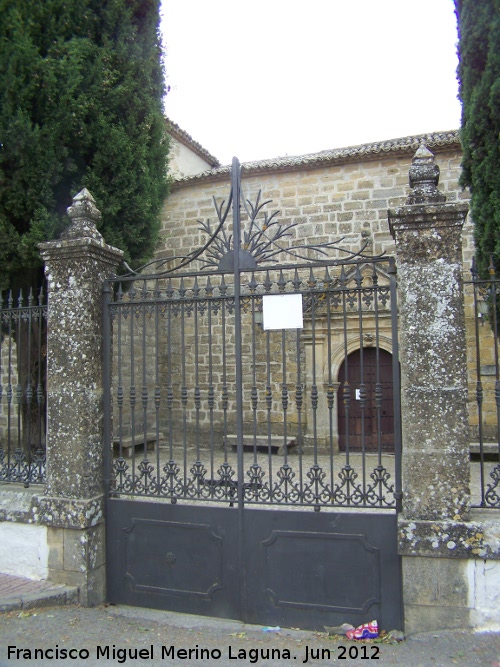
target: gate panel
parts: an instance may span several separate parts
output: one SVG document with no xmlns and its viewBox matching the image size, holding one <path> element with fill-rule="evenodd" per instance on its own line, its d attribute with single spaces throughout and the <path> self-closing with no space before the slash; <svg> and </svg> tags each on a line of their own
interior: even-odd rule
<svg viewBox="0 0 500 667">
<path fill-rule="evenodd" d="M 249 510 L 245 515 L 245 549 L 248 577 L 252 584 L 247 591 L 248 622 L 259 623 L 264 617 L 267 623 L 284 627 L 298 627 L 323 630 L 325 626 L 336 626 L 346 622 L 356 626 L 370 619 L 377 619 L 382 628 L 402 627 L 401 604 L 400 565 L 396 550 L 397 522 L 394 513 L 377 516 L 348 512 L 340 513 L 326 512 L 314 513 L 278 511 L 268 512 Z"/>
<path fill-rule="evenodd" d="M 237 513 L 235 509 L 216 507 L 211 509 L 190 506 L 178 507 L 165 503 L 151 502 L 138 502 L 114 499 L 109 502 L 107 520 L 109 565 L 107 584 L 109 602 L 227 618 L 240 618 L 240 570 L 237 551 L 238 529 Z"/>
</svg>

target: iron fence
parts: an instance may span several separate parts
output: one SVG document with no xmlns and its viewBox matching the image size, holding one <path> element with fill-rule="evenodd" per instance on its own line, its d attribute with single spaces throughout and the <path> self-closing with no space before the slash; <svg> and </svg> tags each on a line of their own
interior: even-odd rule
<svg viewBox="0 0 500 667">
<path fill-rule="evenodd" d="M 395 284 L 389 260 L 370 262 L 361 260 L 328 268 L 323 264 L 283 269 L 242 272 L 240 286 L 241 324 L 241 351 L 235 351 L 235 288 L 223 273 L 195 274 L 155 279 L 137 277 L 124 291 L 118 278 L 108 308 L 113 327 L 114 450 L 117 456 L 112 467 L 112 493 L 190 501 L 235 502 L 240 480 L 245 504 L 395 508 L 399 473 L 399 410 L 399 388 L 392 385 L 399 380 L 394 314 Z M 268 296 L 298 295 L 303 322 L 300 328 L 270 330 L 263 327 L 263 301 Z M 242 390 L 242 437 L 243 461 L 237 462 L 237 410 L 235 394 L 238 384 Z M 243 369 L 240 381 L 235 376 L 238 354 Z"/>
<path fill-rule="evenodd" d="M 0 482 L 21 483 L 26 486 L 45 483 L 45 407 L 47 312 L 44 293 L 42 289 L 36 298 L 31 290 L 26 297 L 21 290 L 16 299 L 12 291 L 0 298 L 1 341 L 0 346 Z"/>
<path fill-rule="evenodd" d="M 471 402 L 471 457 L 479 462 L 479 498 L 473 501 L 473 505 L 482 508 L 500 508 L 500 410 L 499 325 L 500 279 L 491 263 L 488 279 L 481 279 L 473 265 L 472 270 L 472 280 L 466 282 L 466 289 L 472 297 L 473 323 L 469 328 L 469 371 Z"/>
</svg>

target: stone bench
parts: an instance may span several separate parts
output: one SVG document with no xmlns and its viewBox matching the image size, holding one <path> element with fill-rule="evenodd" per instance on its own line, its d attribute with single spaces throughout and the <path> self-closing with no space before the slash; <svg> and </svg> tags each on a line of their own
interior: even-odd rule
<svg viewBox="0 0 500 667">
<path fill-rule="evenodd" d="M 243 448 L 244 452 L 253 452 L 255 447 L 258 453 L 267 453 L 284 455 L 285 451 L 285 446 L 283 442 L 283 437 L 279 436 L 271 436 L 270 443 L 268 438 L 264 436 L 257 436 L 254 440 L 254 436 L 243 435 Z M 233 452 L 237 450 L 237 436 L 233 434 L 226 436 L 225 440 L 227 445 Z M 297 438 L 287 440 L 286 447 L 288 454 L 298 451 L 297 442 Z"/>
<path fill-rule="evenodd" d="M 487 443 L 483 443 L 483 454 L 490 456 L 498 455 L 498 444 L 491 442 Z M 471 456 L 480 456 L 480 445 L 478 442 L 470 443 L 470 452 Z"/>
<path fill-rule="evenodd" d="M 144 444 L 145 442 L 144 433 L 139 433 L 134 436 L 123 436 L 121 439 L 121 446 L 122 456 L 125 458 L 130 458 L 135 448 L 139 453 L 144 450 Z M 157 440 L 157 434 L 149 431 L 146 435 L 146 445 L 147 451 L 153 451 Z M 114 454 L 119 455 L 120 451 L 120 438 L 114 438 L 113 443 Z M 161 432 L 158 436 L 158 444 L 161 445 L 163 441 L 163 435 Z"/>
</svg>

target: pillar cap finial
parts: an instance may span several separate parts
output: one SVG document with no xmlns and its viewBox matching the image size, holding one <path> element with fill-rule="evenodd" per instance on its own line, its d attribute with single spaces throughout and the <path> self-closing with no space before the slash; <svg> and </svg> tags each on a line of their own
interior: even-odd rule
<svg viewBox="0 0 500 667">
<path fill-rule="evenodd" d="M 422 143 L 419 147 L 414 156 L 409 171 L 409 182 L 411 191 L 406 201 L 406 205 L 421 204 L 429 204 L 444 203 L 447 199 L 437 188 L 439 181 L 440 170 L 438 165 L 434 162 L 434 154 Z"/>
<path fill-rule="evenodd" d="M 61 235 L 61 239 L 71 239 L 85 237 L 90 237 L 103 244 L 103 238 L 97 229 L 96 225 L 101 220 L 101 213 L 97 207 L 94 199 L 89 191 L 84 187 L 78 194 L 74 196 L 72 205 L 68 207 L 67 212 L 71 220 L 71 224 Z"/>
</svg>

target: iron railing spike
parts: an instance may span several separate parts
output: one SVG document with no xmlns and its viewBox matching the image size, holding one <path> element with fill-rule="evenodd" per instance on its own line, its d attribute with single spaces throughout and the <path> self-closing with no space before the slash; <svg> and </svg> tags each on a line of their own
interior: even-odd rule
<svg viewBox="0 0 500 667">
<path fill-rule="evenodd" d="M 494 264 L 494 261 L 493 254 L 490 255 L 489 274 L 492 280 L 495 280 L 496 272 L 496 268 Z"/>
<path fill-rule="evenodd" d="M 38 305 L 41 306 L 43 305 L 44 299 L 44 293 L 43 284 L 40 288 L 38 296 Z"/>
</svg>

